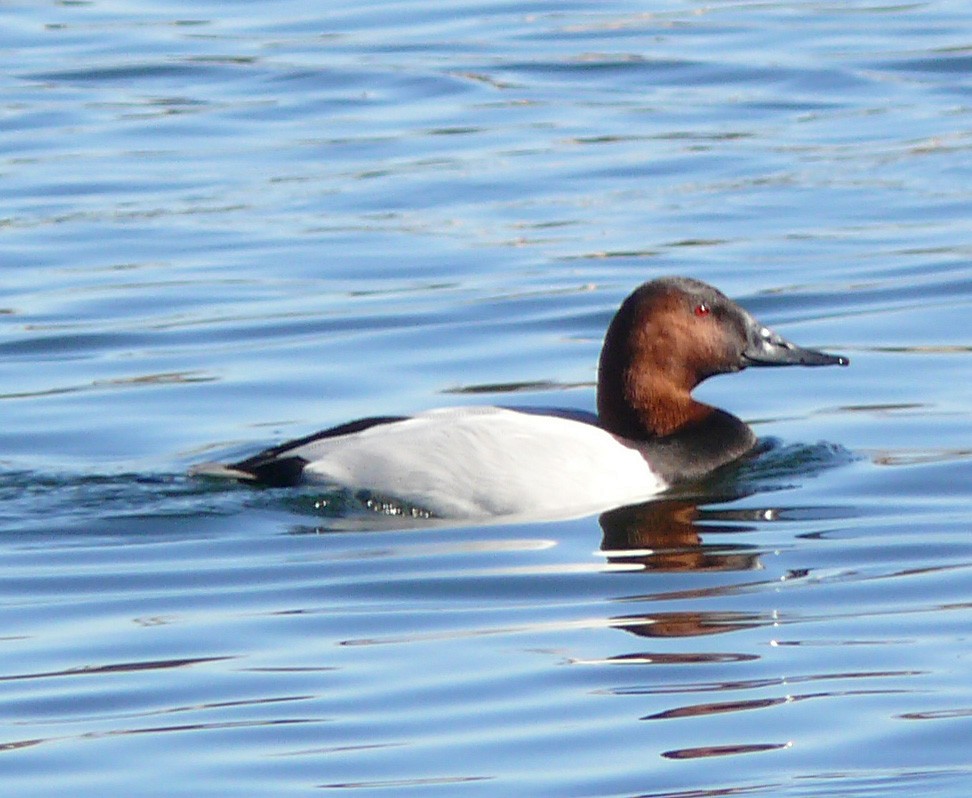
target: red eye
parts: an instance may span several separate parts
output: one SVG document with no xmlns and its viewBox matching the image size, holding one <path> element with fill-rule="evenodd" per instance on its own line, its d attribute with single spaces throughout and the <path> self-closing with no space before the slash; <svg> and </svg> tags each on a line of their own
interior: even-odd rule
<svg viewBox="0 0 972 798">
<path fill-rule="evenodd" d="M 710 314 L 711 310 L 709 304 L 702 302 L 695 306 L 694 310 L 694 314 L 698 317 L 704 317 Z"/>
</svg>

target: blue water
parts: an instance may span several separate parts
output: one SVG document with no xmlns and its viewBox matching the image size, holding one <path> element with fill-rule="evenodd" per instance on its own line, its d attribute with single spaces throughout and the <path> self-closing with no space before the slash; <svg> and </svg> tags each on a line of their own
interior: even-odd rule
<svg viewBox="0 0 972 798">
<path fill-rule="evenodd" d="M 972 157 L 972 12 L 964 2 L 488 2 L 154 2 L 5 3 L 0 35 L 0 766 L 4 792 L 19 796 L 380 795 L 533 796 L 967 796 L 972 788 L 972 326 Z M 189 464 L 238 455 L 351 418 L 467 402 L 591 407 L 599 341 L 619 301 L 642 280 L 674 272 L 711 281 L 791 339 L 850 355 L 851 369 L 753 371 L 705 383 L 697 394 L 749 420 L 767 444 L 762 454 L 701 487 L 647 506 L 569 522 L 473 527 L 431 526 L 301 490 L 253 490 L 186 479 Z"/>
</svg>

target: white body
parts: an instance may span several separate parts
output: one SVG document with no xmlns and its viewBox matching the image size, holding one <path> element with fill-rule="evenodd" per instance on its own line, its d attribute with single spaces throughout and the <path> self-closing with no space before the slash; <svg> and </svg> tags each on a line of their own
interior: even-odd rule
<svg viewBox="0 0 972 798">
<path fill-rule="evenodd" d="M 666 489 L 664 481 L 650 468 L 641 453 L 604 430 L 584 422 L 490 407 L 462 407 L 428 411 L 402 421 L 381 424 L 352 434 L 320 439 L 286 451 L 309 461 L 302 474 L 304 481 L 371 491 L 404 500 L 443 518 L 480 518 L 510 516 L 529 518 L 566 518 L 645 500 Z"/>
</svg>

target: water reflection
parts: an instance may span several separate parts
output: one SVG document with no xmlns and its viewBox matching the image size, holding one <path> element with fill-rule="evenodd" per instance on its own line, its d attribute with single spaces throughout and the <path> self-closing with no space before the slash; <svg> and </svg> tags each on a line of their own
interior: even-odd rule
<svg viewBox="0 0 972 798">
<path fill-rule="evenodd" d="M 770 614 L 718 611 L 678 611 L 676 612 L 662 612 L 611 618 L 611 625 L 640 637 L 661 638 L 690 637 L 713 635 L 774 624 L 774 617 Z"/>
<path fill-rule="evenodd" d="M 721 571 L 752 570 L 760 567 L 757 553 L 752 546 L 702 544 L 702 528 L 698 522 L 703 516 L 698 503 L 683 499 L 669 499 L 622 507 L 604 513 L 598 518 L 603 534 L 601 548 L 611 563 L 642 565 L 648 571 Z M 706 532 L 735 533 L 755 531 L 755 526 L 705 523 Z M 764 520 L 768 511 L 752 510 L 753 520 Z"/>
<path fill-rule="evenodd" d="M 703 527 L 699 522 L 705 514 L 718 515 L 717 511 L 702 511 L 699 502 L 686 499 L 670 499 L 622 507 L 602 514 L 599 519 L 603 534 L 601 548 L 612 564 L 640 565 L 647 571 L 665 572 L 716 571 L 747 571 L 761 568 L 756 547 L 739 544 L 732 545 L 703 543 Z M 640 637 L 655 638 L 691 637 L 713 635 L 762 625 L 770 620 L 751 613 L 700 611 L 671 611 L 613 618 L 612 624 Z M 735 533 L 756 531 L 754 525 L 704 523 L 705 532 Z M 698 598 L 712 590 L 684 591 L 679 597 Z M 770 511 L 752 509 L 753 520 L 771 515 Z M 642 660 L 658 663 L 657 654 L 644 654 Z M 656 594 L 639 598 L 654 600 L 660 597 Z"/>
<path fill-rule="evenodd" d="M 747 571 L 761 568 L 758 549 L 751 544 L 704 543 L 702 534 L 722 536 L 756 532 L 765 523 L 791 518 L 799 512 L 794 508 L 772 507 L 738 508 L 730 505 L 750 496 L 773 493 L 793 482 L 802 482 L 818 474 L 851 462 L 855 457 L 847 450 L 825 443 L 810 445 L 783 445 L 775 439 L 765 439 L 751 456 L 718 472 L 699 483 L 687 487 L 677 494 L 604 512 L 599 518 L 602 534 L 601 549 L 611 563 L 643 566 L 646 570 L 666 572 L 693 571 Z M 808 513 L 830 515 L 827 508 L 815 508 Z M 802 518 L 808 512 L 801 510 L 799 514 Z"/>
</svg>

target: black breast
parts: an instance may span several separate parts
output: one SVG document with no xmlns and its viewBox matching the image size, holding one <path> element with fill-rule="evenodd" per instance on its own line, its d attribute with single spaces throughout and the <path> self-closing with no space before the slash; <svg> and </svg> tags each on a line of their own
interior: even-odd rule
<svg viewBox="0 0 972 798">
<path fill-rule="evenodd" d="M 641 451 L 653 469 L 670 484 L 699 478 L 747 453 L 755 446 L 757 439 L 751 428 L 738 418 L 722 410 L 715 409 L 700 422 L 686 427 L 671 435 L 632 444 Z"/>
</svg>

